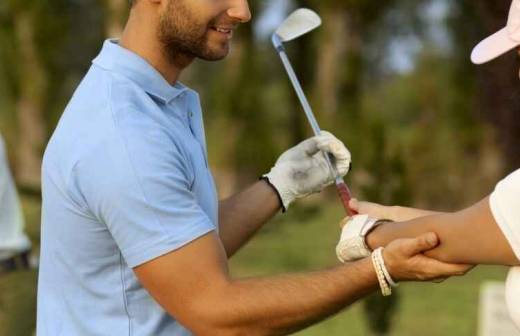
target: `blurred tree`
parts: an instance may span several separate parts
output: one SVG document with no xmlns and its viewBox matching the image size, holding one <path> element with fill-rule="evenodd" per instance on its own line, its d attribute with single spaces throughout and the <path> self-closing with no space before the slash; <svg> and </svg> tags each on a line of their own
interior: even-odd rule
<svg viewBox="0 0 520 336">
<path fill-rule="evenodd" d="M 267 104 L 261 99 L 264 88 L 264 73 L 262 69 L 258 45 L 255 41 L 254 20 L 252 23 L 242 26 L 239 32 L 239 58 L 235 59 L 238 72 L 230 84 L 230 105 L 229 116 L 233 119 L 237 129 L 234 151 L 234 162 L 236 177 L 236 186 L 241 187 L 251 183 L 252 179 L 256 178 L 268 170 L 275 156 Z M 258 2 L 251 2 L 250 6 L 254 19 L 259 17 L 260 6 Z"/>
<path fill-rule="evenodd" d="M 18 145 L 16 171 L 19 181 L 28 187 L 38 189 L 40 184 L 40 172 L 42 152 L 46 136 L 46 130 L 44 116 L 45 96 L 48 78 L 48 74 L 38 49 L 37 40 L 39 17 L 45 4 L 41 1 L 21 1 L 11 0 L 6 3 L 5 11 L 9 14 L 7 22 L 9 26 L 2 28 L 10 31 L 8 37 L 9 43 L 13 48 L 14 52 L 9 55 L 14 58 L 8 60 L 16 65 L 11 77 L 14 96 L 16 101 L 18 128 L 22 135 L 18 140 Z"/>
<path fill-rule="evenodd" d="M 518 149 L 520 145 L 520 97 L 518 93 L 519 84 L 518 71 L 519 65 L 517 53 L 512 52 L 507 55 L 503 56 L 478 70 L 477 74 L 477 97 L 480 97 L 480 107 L 488 119 L 497 126 L 497 134 L 499 143 L 503 149 L 508 170 L 520 168 L 520 153 Z M 477 38 L 482 38 L 503 28 L 506 24 L 511 1 L 507 0 L 486 1 L 482 0 L 471 1 L 465 0 L 460 3 L 459 14 L 462 20 L 473 12 L 468 7 L 473 6 L 476 10 L 478 21 L 482 23 L 481 35 Z M 475 36 L 468 41 L 476 41 Z"/>
<path fill-rule="evenodd" d="M 371 178 L 361 191 L 364 196 L 373 201 L 384 204 L 407 204 L 411 199 L 410 186 L 407 180 L 406 164 L 403 158 L 403 153 L 400 152 L 402 146 L 397 146 L 393 148 L 389 148 L 389 144 L 395 144 L 396 141 L 389 141 L 386 122 L 380 117 L 371 121 L 367 121 L 367 126 L 363 128 L 368 130 L 373 140 L 371 148 L 365 148 L 371 153 L 367 168 L 371 173 Z M 368 297 L 364 302 L 365 319 L 372 334 L 380 336 L 390 334 L 394 320 L 394 317 L 397 312 L 399 304 L 399 296 L 398 292 L 394 292 L 392 296 L 386 298 L 377 293 Z"/>
<path fill-rule="evenodd" d="M 124 21 L 127 15 L 129 4 L 128 0 L 103 0 L 106 12 L 105 17 L 105 28 L 106 36 L 114 38 L 120 37 L 123 31 Z"/>
</svg>

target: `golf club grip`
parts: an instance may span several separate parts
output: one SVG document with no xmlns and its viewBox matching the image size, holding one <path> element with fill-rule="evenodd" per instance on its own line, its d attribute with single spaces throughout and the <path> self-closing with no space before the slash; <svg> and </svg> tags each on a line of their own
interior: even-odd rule
<svg viewBox="0 0 520 336">
<path fill-rule="evenodd" d="M 351 216 L 359 214 L 354 210 L 350 208 L 349 203 L 352 198 L 351 193 L 348 187 L 345 182 L 339 182 L 341 183 L 336 183 L 337 190 L 345 210 L 348 216 Z"/>
</svg>

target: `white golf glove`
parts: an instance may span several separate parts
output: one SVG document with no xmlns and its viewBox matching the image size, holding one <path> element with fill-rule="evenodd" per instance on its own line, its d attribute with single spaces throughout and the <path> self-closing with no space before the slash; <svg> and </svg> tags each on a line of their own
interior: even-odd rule
<svg viewBox="0 0 520 336">
<path fill-rule="evenodd" d="M 371 218 L 367 215 L 357 215 L 355 216 L 345 218 L 342 223 L 343 225 L 342 233 L 338 244 L 336 248 L 336 253 L 338 258 L 342 263 L 355 261 L 370 256 L 371 251 L 366 242 L 366 237 L 380 222 L 376 219 Z"/>
<path fill-rule="evenodd" d="M 277 190 L 283 205 L 284 210 L 287 210 L 290 204 L 296 199 L 304 197 L 310 194 L 320 192 L 327 186 L 333 183 L 335 178 L 326 161 L 324 152 L 330 153 L 334 156 L 336 168 L 341 176 L 345 176 L 349 171 L 351 163 L 351 154 L 342 142 L 329 132 L 322 131 L 320 135 L 309 139 L 290 149 L 280 156 L 275 165 L 267 175 L 266 173 L 263 177 L 268 179 L 269 183 Z"/>
</svg>

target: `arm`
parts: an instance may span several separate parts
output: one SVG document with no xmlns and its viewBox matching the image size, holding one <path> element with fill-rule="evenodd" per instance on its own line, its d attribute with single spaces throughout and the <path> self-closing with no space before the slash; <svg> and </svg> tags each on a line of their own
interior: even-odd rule
<svg viewBox="0 0 520 336">
<path fill-rule="evenodd" d="M 220 213 L 219 220 L 220 236 L 227 254 L 229 258 L 235 253 L 282 207 L 286 211 L 291 203 L 295 200 L 320 191 L 334 180 L 325 160 L 324 151 L 334 155 L 338 172 L 343 176 L 348 172 L 351 160 L 349 152 L 342 142 L 329 133 L 324 131 L 321 135 L 306 140 L 282 154 L 270 172 L 263 177 L 270 182 L 260 181 L 245 191 L 220 203 L 219 208 Z"/>
<path fill-rule="evenodd" d="M 243 192 L 219 202 L 219 226 L 220 230 L 219 234 L 228 258 L 232 256 L 270 219 L 282 208 L 278 197 L 273 188 L 268 185 L 266 181 L 259 181 Z"/>
<path fill-rule="evenodd" d="M 407 221 L 421 217 L 443 214 L 440 212 L 438 212 L 400 206 L 384 206 L 379 204 L 368 202 L 361 202 L 356 199 L 352 199 L 350 203 L 351 208 L 355 210 L 361 214 L 367 214 L 373 218 L 384 219 L 396 222 L 400 222 Z"/>
<path fill-rule="evenodd" d="M 210 233 L 177 250 L 135 268 L 134 270 L 142 284 L 162 307 L 183 325 L 197 335 L 279 335 L 292 333 L 324 319 L 339 311 L 357 299 L 369 293 L 377 288 L 377 279 L 370 260 L 367 259 L 332 269 L 313 273 L 266 278 L 255 278 L 244 280 L 231 279 L 227 266 L 225 253 L 219 239 L 214 233 Z M 438 242 L 435 235 L 430 234 L 416 239 L 402 240 L 392 243 L 385 251 L 385 259 L 389 271 L 397 280 L 424 279 L 433 279 L 440 276 L 460 274 L 466 271 L 465 267 L 444 264 L 424 256 L 420 253 L 435 246 Z"/>
<path fill-rule="evenodd" d="M 370 248 L 376 248 L 380 246 L 384 246 L 393 240 L 404 237 L 412 237 L 429 231 L 437 233 L 441 242 L 438 248 L 428 252 L 428 256 L 447 262 L 474 264 L 487 264 L 520 265 L 509 244 L 495 220 L 490 209 L 489 197 L 467 209 L 453 213 L 440 214 L 418 218 L 406 222 L 396 223 L 389 223 L 378 226 L 374 231 L 367 236 L 367 243 Z"/>
</svg>

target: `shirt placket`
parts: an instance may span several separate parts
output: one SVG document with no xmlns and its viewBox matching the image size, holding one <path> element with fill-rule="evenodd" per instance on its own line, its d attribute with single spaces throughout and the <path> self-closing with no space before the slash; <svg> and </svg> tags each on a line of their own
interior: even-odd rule
<svg viewBox="0 0 520 336">
<path fill-rule="evenodd" d="M 188 100 L 186 105 L 187 109 L 188 120 L 190 131 L 196 140 L 200 147 L 202 151 L 205 163 L 207 168 L 209 168 L 207 155 L 207 151 L 203 132 L 202 119 L 200 112 L 195 108 L 194 104 Z"/>
<path fill-rule="evenodd" d="M 172 110 L 180 110 L 176 113 L 180 113 L 184 125 L 191 135 L 196 142 L 200 149 L 207 169 L 209 167 L 208 163 L 207 154 L 204 141 L 203 135 L 199 130 L 199 124 L 201 124 L 196 121 L 198 116 L 190 101 L 188 92 L 182 92 L 175 103 Z"/>
</svg>

